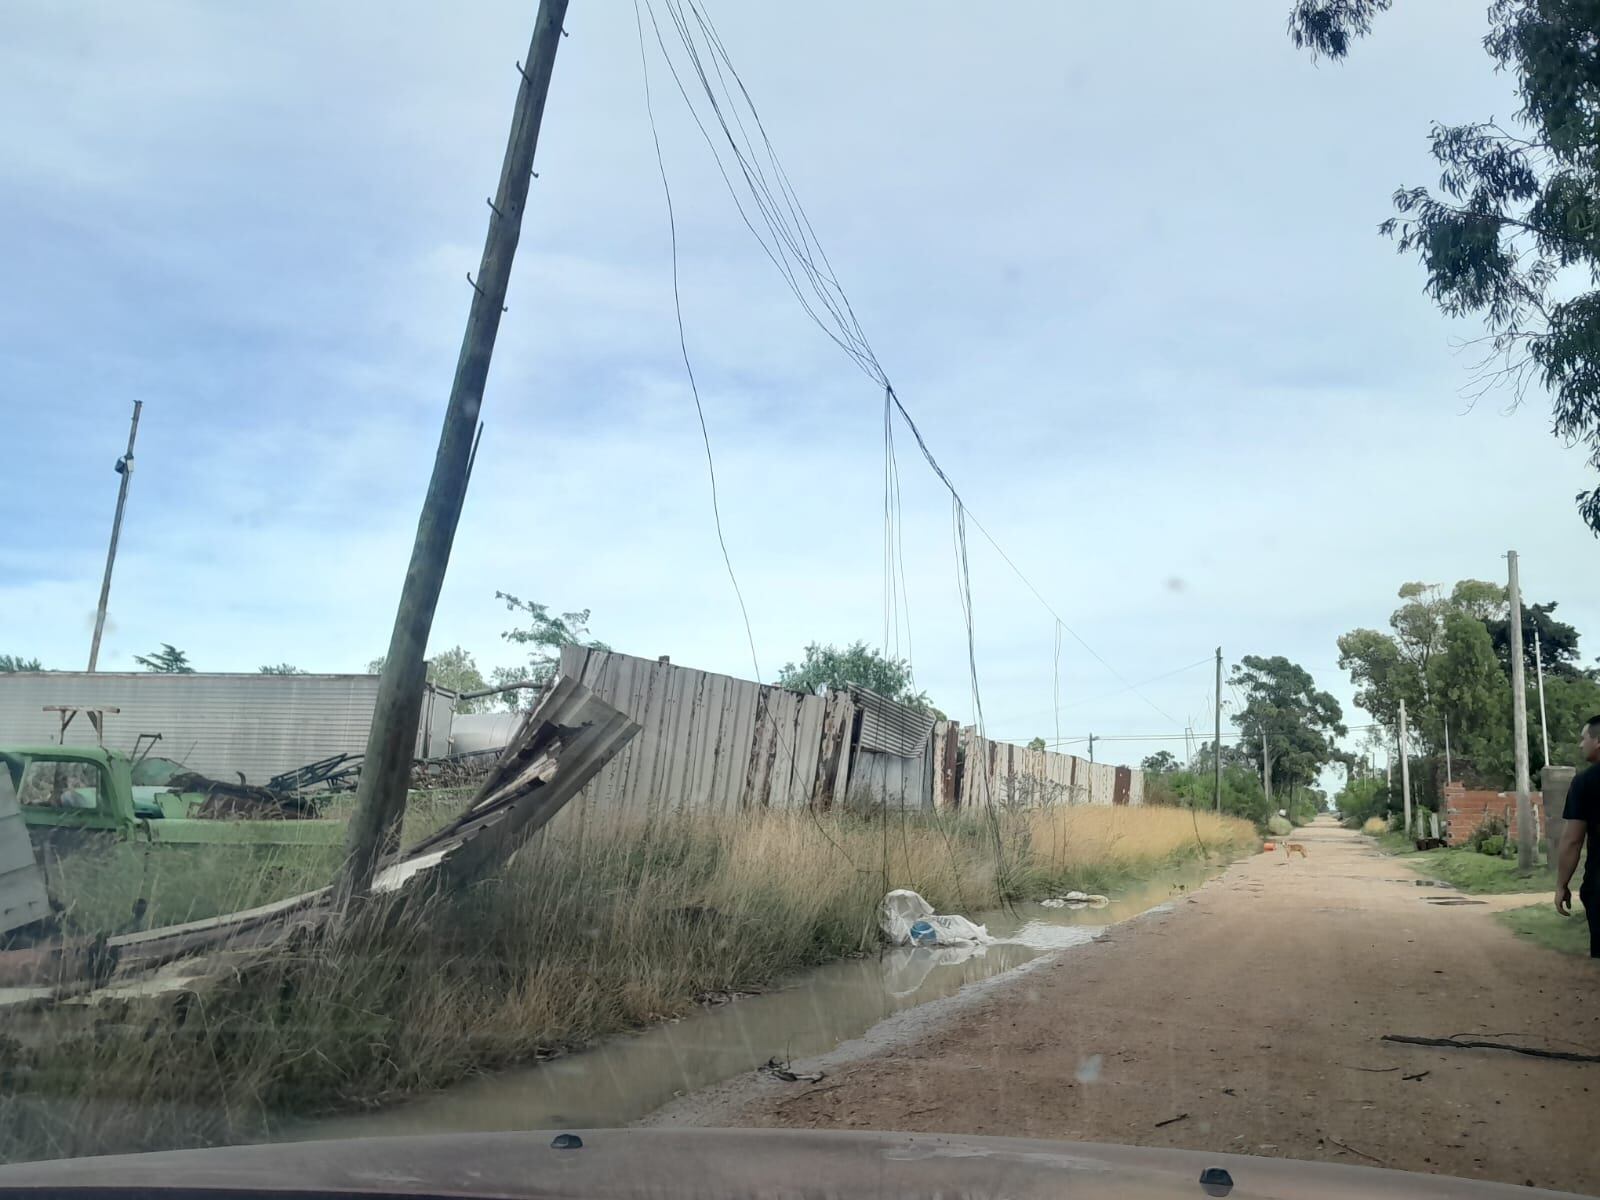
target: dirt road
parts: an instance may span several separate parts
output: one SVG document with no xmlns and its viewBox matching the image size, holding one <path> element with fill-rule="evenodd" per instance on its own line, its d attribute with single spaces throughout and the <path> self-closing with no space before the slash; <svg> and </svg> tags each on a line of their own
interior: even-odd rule
<svg viewBox="0 0 1600 1200">
<path fill-rule="evenodd" d="M 1240 863 L 1165 913 L 1151 914 L 994 989 L 910 1042 L 843 1065 L 830 1064 L 827 1080 L 811 1086 L 772 1084 L 705 1118 L 728 1124 L 1001 1134 L 1205 1149 L 1386 1166 L 1587 1192 L 1600 1191 L 1600 1065 L 1544 1060 L 1498 1051 L 1425 1048 L 1381 1042 L 1381 1034 L 1470 1035 L 1600 1054 L 1600 965 L 1521 943 L 1488 915 L 1534 897 L 1490 897 L 1485 904 L 1441 905 L 1446 889 L 1416 886 L 1414 875 L 1356 834 L 1320 824 L 1296 834 L 1309 850 L 1304 859 L 1266 853 Z"/>
</svg>

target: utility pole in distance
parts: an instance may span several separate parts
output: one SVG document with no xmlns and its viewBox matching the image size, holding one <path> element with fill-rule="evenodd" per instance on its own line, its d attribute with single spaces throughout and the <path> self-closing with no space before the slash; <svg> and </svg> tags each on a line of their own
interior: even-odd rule
<svg viewBox="0 0 1600 1200">
<path fill-rule="evenodd" d="M 1398 744 L 1401 770 L 1405 831 L 1408 838 L 1412 836 L 1412 810 L 1409 777 L 1409 762 L 1407 716 L 1405 701 L 1402 697 L 1399 706 L 1399 721 Z"/>
<path fill-rule="evenodd" d="M 89 673 L 95 672 L 107 613 L 110 587 L 124 510 L 134 463 L 134 446 L 143 402 L 135 400 L 126 452 L 116 465 L 115 470 L 121 476 L 106 564 L 99 598 L 87 669 Z"/>
<path fill-rule="evenodd" d="M 1541 727 L 1542 751 L 1542 769 L 1550 766 L 1548 739 L 1548 732 L 1543 677 L 1541 644 L 1537 627 L 1534 632 L 1534 643 L 1536 667 L 1537 692 L 1538 696 Z"/>
<path fill-rule="evenodd" d="M 1525 675 L 1517 553 L 1513 550 L 1507 553 L 1508 566 L 1509 648 L 1513 697 L 1514 746 L 1517 807 L 1518 871 L 1524 874 L 1530 873 L 1534 863 L 1533 820 L 1530 792 L 1527 737 Z"/>
<path fill-rule="evenodd" d="M 473 295 L 429 486 L 423 505 L 380 682 L 347 841 L 347 860 L 335 893 L 340 909 L 368 892 L 380 858 L 396 841 L 405 801 L 425 680 L 424 654 L 461 510 L 481 403 L 519 237 L 542 118 L 568 0 L 540 0 L 525 68 L 518 66 L 521 78 L 496 197 L 490 203 L 488 231 L 477 277 L 467 276 Z"/>
<path fill-rule="evenodd" d="M 1263 767 L 1263 785 L 1269 819 L 1275 813 L 1272 806 L 1271 783 L 1271 764 L 1268 749 L 1268 743 L 1264 724 L 1261 731 Z"/>
<path fill-rule="evenodd" d="M 1092 805 L 1094 801 L 1094 773 L 1093 769 L 1094 763 L 1094 744 L 1097 736 L 1092 733 L 1088 735 L 1088 745 L 1089 761 L 1091 769 L 1089 773 L 1088 788 L 1088 803 Z"/>
<path fill-rule="evenodd" d="M 1220 645 L 1216 650 L 1215 669 L 1214 731 L 1214 797 L 1216 812 L 1220 815 L 1222 810 L 1221 799 L 1221 770 L 1220 747 L 1222 664 L 1222 653 Z"/>
</svg>

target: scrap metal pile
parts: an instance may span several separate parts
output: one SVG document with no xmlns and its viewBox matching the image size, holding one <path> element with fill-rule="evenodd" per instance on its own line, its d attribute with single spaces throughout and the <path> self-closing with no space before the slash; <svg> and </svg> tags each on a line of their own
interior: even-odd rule
<svg viewBox="0 0 1600 1200">
<path fill-rule="evenodd" d="M 373 893 L 406 902 L 416 894 L 458 887 L 508 859 L 537 830 L 555 816 L 639 730 L 639 726 L 572 679 L 563 676 L 527 717 L 459 817 L 416 845 L 384 862 L 373 883 Z M 190 981 L 206 972 L 205 958 L 219 953 L 266 949 L 290 938 L 314 932 L 335 916 L 331 885 L 253 909 L 179 925 L 0 953 L 0 981 L 30 984 L 28 1000 L 45 1003 L 104 988 L 135 985 L 168 964 L 187 959 L 185 978 Z"/>
</svg>

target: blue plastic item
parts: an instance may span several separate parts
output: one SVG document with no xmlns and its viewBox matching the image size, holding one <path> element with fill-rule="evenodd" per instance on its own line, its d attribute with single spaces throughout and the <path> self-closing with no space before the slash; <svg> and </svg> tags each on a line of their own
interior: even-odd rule
<svg viewBox="0 0 1600 1200">
<path fill-rule="evenodd" d="M 912 924 L 908 932 L 911 944 L 916 945 L 932 945 L 937 944 L 938 938 L 937 930 L 926 920 L 918 920 Z"/>
</svg>

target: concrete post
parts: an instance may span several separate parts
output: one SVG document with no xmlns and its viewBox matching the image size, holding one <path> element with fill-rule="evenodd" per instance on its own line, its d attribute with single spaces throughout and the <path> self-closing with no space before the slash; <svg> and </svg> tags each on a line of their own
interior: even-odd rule
<svg viewBox="0 0 1600 1200">
<path fill-rule="evenodd" d="M 1541 773 L 1541 786 L 1544 815 L 1544 829 L 1548 862 L 1553 870 L 1556 862 L 1556 849 L 1562 832 L 1564 807 L 1570 786 L 1575 774 L 1575 768 L 1566 766 L 1546 766 Z"/>
</svg>

